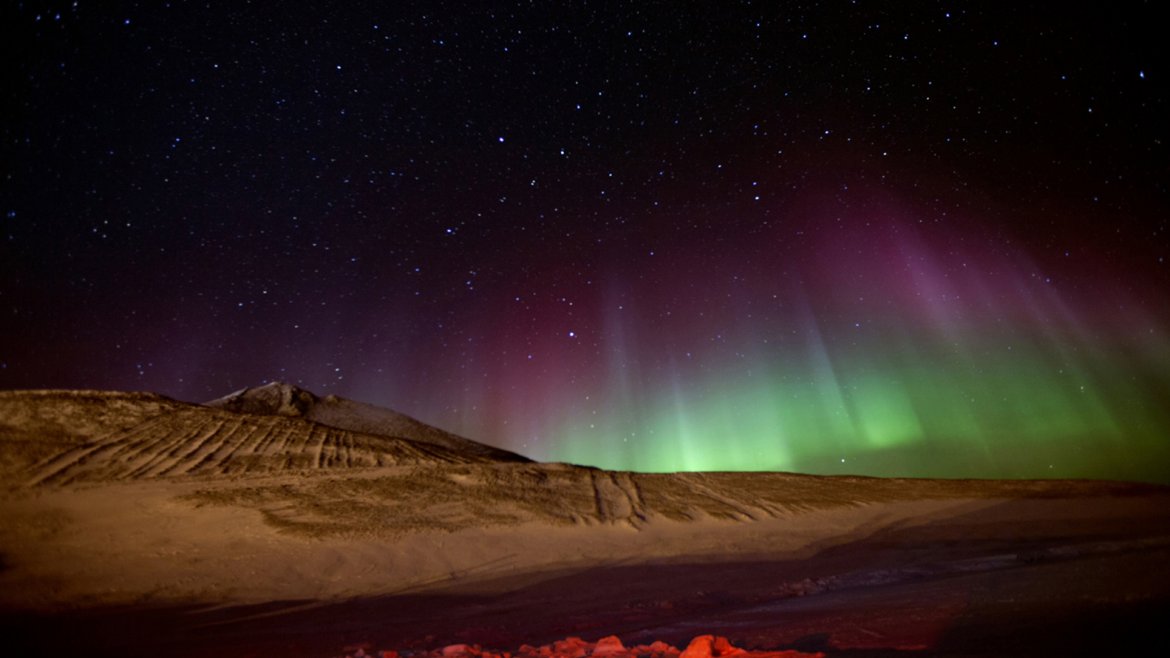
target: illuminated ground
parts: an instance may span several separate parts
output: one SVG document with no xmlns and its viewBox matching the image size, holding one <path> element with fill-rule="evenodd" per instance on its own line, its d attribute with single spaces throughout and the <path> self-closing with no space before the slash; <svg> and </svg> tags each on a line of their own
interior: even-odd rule
<svg viewBox="0 0 1170 658">
<path fill-rule="evenodd" d="M 0 601 L 4 636 L 26 656 L 81 650 L 88 655 L 155 656 L 340 655 L 347 646 L 425 651 L 460 642 L 509 650 L 575 635 L 592 641 L 614 633 L 630 646 L 660 640 L 683 647 L 693 636 L 716 632 L 747 648 L 824 651 L 831 655 L 1037 655 L 1117 650 L 1140 642 L 1165 644 L 1159 622 L 1170 607 L 1170 493 L 1160 486 L 1086 481 L 907 480 L 758 473 L 640 474 L 525 461 L 505 452 L 493 456 L 378 411 L 314 423 L 285 404 L 296 392 L 278 389 L 274 407 L 240 413 L 148 396 L 92 393 L 2 393 L 5 487 L 0 503 Z M 401 436 L 384 436 L 352 429 L 374 417 L 393 420 Z"/>
</svg>

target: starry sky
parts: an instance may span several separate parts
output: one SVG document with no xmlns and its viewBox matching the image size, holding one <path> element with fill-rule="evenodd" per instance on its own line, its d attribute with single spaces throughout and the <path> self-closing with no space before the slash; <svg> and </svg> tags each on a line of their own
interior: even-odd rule
<svg viewBox="0 0 1170 658">
<path fill-rule="evenodd" d="M 959 477 L 1102 477 L 1170 481 L 1170 169 L 1166 142 L 1170 89 L 1158 3 L 1117 2 L 1088 8 L 1025 2 L 595 2 L 454 3 L 78 2 L 5 2 L 0 19 L 5 80 L 0 221 L 0 388 L 87 388 L 153 391 L 197 402 L 274 379 L 393 408 L 449 430 L 541 459 L 650 471 L 714 469 Z"/>
</svg>

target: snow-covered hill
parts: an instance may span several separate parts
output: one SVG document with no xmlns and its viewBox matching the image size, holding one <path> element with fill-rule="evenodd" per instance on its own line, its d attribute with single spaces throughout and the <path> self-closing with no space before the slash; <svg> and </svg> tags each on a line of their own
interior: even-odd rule
<svg viewBox="0 0 1170 658">
<path fill-rule="evenodd" d="M 31 485 L 128 480 L 181 476 L 232 476 L 403 465 L 528 461 L 523 457 L 447 433 L 392 411 L 337 398 L 323 398 L 281 383 L 258 388 L 247 389 L 204 405 L 185 403 L 154 394 L 92 391 L 0 391 L 0 469 L 6 483 Z"/>
<path fill-rule="evenodd" d="M 447 644 L 442 658 L 478 658 L 464 643 L 511 647 L 580 633 L 682 642 L 698 633 L 717 632 L 763 647 L 811 646 L 817 651 L 888 650 L 893 655 L 923 647 L 983 647 L 989 632 L 1016 628 L 982 655 L 1055 655 L 1051 647 L 1081 649 L 1075 636 L 1089 619 L 1138 619 L 1108 634 L 1160 640 L 1170 593 L 1170 489 L 1153 485 L 1084 481 L 931 480 L 765 473 L 634 473 L 532 461 L 437 430 L 394 412 L 272 383 L 200 406 L 152 394 L 87 391 L 0 391 L 0 631 L 18 655 L 218 656 L 337 655 L 351 640 L 415 651 Z M 567 656 L 624 655 L 615 640 L 562 646 Z M 44 641 L 65 636 L 83 645 L 72 652 Z M 732 648 L 710 644 L 713 658 L 743 656 Z M 674 649 L 650 644 L 648 658 L 670 658 Z"/>
<path fill-rule="evenodd" d="M 443 447 L 465 455 L 472 455 L 498 461 L 530 461 L 522 456 L 444 431 L 392 410 L 331 395 L 323 398 L 287 383 L 273 382 L 262 386 L 240 390 L 221 398 L 207 402 L 207 406 L 256 415 L 275 415 L 305 419 L 334 428 L 373 435 L 402 438 Z"/>
</svg>

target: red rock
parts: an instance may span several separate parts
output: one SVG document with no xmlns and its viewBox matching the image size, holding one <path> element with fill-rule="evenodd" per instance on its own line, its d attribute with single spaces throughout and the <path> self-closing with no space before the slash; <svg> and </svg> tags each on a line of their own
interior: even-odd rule
<svg viewBox="0 0 1170 658">
<path fill-rule="evenodd" d="M 686 649 L 681 653 L 680 658 L 713 658 L 713 651 L 714 635 L 701 635 L 692 639 Z"/>
<path fill-rule="evenodd" d="M 591 655 L 600 657 L 605 656 L 613 656 L 619 654 L 625 654 L 627 651 L 620 639 L 616 636 L 611 635 L 600 639 L 596 644 Z"/>
<path fill-rule="evenodd" d="M 593 645 L 579 637 L 571 636 L 563 640 L 557 641 L 553 643 L 550 655 L 554 654 L 560 658 L 584 658 Z M 544 652 L 545 647 L 542 647 L 542 656 Z"/>
<path fill-rule="evenodd" d="M 694 638 L 682 653 L 676 648 L 658 640 L 649 645 L 638 645 L 632 649 L 626 648 L 617 636 L 603 637 L 595 643 L 587 642 L 579 637 L 569 637 L 541 647 L 522 645 L 515 654 L 515 658 L 826 658 L 824 653 L 807 653 L 793 650 L 777 651 L 750 651 L 736 647 L 725 637 L 717 637 L 713 635 L 702 635 Z M 514 658 L 511 652 L 484 651 L 480 645 L 454 644 L 423 654 L 429 658 Z M 378 655 L 382 658 L 402 658 L 396 651 L 383 651 Z M 356 656 L 371 657 L 359 646 Z"/>
<path fill-rule="evenodd" d="M 678 658 L 680 654 L 680 650 L 673 646 L 667 644 L 661 641 L 655 641 L 638 653 L 641 655 L 650 658 Z"/>
<path fill-rule="evenodd" d="M 475 650 L 472 646 L 465 644 L 454 644 L 443 647 L 441 651 L 442 658 L 468 658 L 479 655 L 479 652 Z"/>
<path fill-rule="evenodd" d="M 719 636 L 714 639 L 713 646 L 713 651 L 716 656 L 728 656 L 748 653 L 744 650 L 733 646 L 726 637 Z"/>
</svg>

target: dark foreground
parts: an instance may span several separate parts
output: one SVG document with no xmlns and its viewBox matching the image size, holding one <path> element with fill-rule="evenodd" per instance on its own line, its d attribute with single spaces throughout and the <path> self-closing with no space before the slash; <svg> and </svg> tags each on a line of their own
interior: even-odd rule
<svg viewBox="0 0 1170 658">
<path fill-rule="evenodd" d="M 149 656 L 156 657 L 331 656 L 393 649 L 405 654 L 463 642 L 512 652 L 524 644 L 539 645 L 574 635 L 592 641 L 615 634 L 628 646 L 661 641 L 684 648 L 694 636 L 715 633 L 746 649 L 821 651 L 830 656 L 979 656 L 1164 655 L 1170 651 L 1170 528 L 1097 520 L 1092 527 L 1060 523 L 988 524 L 995 514 L 981 513 L 918 527 L 887 529 L 860 540 L 780 562 L 765 555 L 755 560 L 613 565 L 480 584 L 475 592 L 411 592 L 339 602 L 287 602 L 238 607 L 124 607 L 55 614 L 8 612 L 0 616 L 6 656 Z"/>
</svg>

